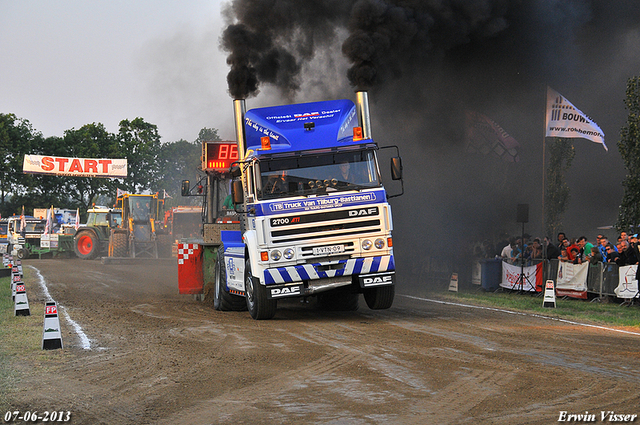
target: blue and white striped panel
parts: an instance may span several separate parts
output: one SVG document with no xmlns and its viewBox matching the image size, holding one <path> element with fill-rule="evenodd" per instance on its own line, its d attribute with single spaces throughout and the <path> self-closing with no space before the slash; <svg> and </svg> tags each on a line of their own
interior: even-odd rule
<svg viewBox="0 0 640 425">
<path fill-rule="evenodd" d="M 344 268 L 337 270 L 318 271 L 314 266 L 320 266 L 320 263 L 267 269 L 264 272 L 264 281 L 266 285 L 274 284 L 278 284 L 344 276 L 382 272 L 395 270 L 393 255 L 388 256 L 384 256 L 360 258 L 338 261 L 345 264 Z"/>
</svg>

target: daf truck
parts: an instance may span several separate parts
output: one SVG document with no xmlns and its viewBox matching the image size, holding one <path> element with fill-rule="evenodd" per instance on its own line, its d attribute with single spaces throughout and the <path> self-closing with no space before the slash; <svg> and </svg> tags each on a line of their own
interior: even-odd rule
<svg viewBox="0 0 640 425">
<path fill-rule="evenodd" d="M 246 111 L 245 99 L 234 100 L 238 158 L 230 169 L 233 206 L 240 218 L 240 230 L 221 230 L 221 244 L 215 257 L 215 307 L 220 310 L 247 309 L 253 319 L 271 319 L 276 312 L 278 301 L 285 298 L 302 298 L 317 297 L 318 304 L 329 309 L 356 310 L 361 293 L 370 309 L 386 309 L 392 306 L 395 294 L 395 266 L 392 235 L 393 223 L 389 198 L 402 194 L 402 166 L 397 146 L 391 146 L 389 177 L 399 181 L 397 194 L 390 195 L 383 184 L 378 158 L 381 149 L 372 138 L 367 91 L 357 91 L 355 103 L 348 99 L 258 108 Z"/>
</svg>

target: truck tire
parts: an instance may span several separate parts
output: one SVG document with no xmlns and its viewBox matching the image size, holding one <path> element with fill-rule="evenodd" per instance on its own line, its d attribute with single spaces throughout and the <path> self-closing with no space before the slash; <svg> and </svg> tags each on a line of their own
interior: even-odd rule
<svg viewBox="0 0 640 425">
<path fill-rule="evenodd" d="M 128 245 L 128 234 L 125 232 L 119 232 L 113 231 L 111 235 L 110 242 L 111 249 L 110 250 L 110 256 L 115 257 L 127 257 Z"/>
<path fill-rule="evenodd" d="M 224 266 L 224 259 L 223 254 L 219 252 L 216 263 L 215 270 L 215 277 L 214 300 L 213 302 L 215 310 L 222 311 L 241 311 L 247 308 L 246 302 L 242 297 L 233 295 L 227 292 L 226 288 L 226 270 Z"/>
<path fill-rule="evenodd" d="M 373 288 L 369 288 L 364 290 L 364 297 L 367 304 L 369 308 L 373 310 L 382 309 L 386 309 L 390 308 L 393 302 L 395 293 L 395 286 L 384 286 Z"/>
<path fill-rule="evenodd" d="M 318 303 L 321 308 L 328 311 L 357 311 L 359 307 L 359 294 L 344 290 L 332 290 L 334 291 L 318 294 Z"/>
<path fill-rule="evenodd" d="M 266 287 L 260 283 L 259 279 L 252 276 L 250 262 L 248 259 L 245 264 L 245 269 L 244 273 L 245 279 L 245 284 L 246 304 L 252 318 L 256 320 L 272 319 L 275 314 L 277 306 L 277 300 L 272 299 L 268 299 Z"/>
<path fill-rule="evenodd" d="M 100 243 L 97 237 L 93 232 L 89 231 L 79 231 L 74 238 L 74 251 L 77 257 L 83 259 L 88 260 L 96 258 L 99 254 L 100 250 Z"/>
</svg>

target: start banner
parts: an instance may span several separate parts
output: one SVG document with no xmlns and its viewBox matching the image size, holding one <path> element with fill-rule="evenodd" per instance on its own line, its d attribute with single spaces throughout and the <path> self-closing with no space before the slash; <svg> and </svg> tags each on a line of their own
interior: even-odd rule
<svg viewBox="0 0 640 425">
<path fill-rule="evenodd" d="M 82 158 L 73 158 L 52 156 L 32 155 L 25 155 L 23 165 L 23 173 L 32 174 L 45 174 L 61 176 L 84 177 L 121 178 L 127 178 L 127 159 L 104 159 Z"/>
</svg>

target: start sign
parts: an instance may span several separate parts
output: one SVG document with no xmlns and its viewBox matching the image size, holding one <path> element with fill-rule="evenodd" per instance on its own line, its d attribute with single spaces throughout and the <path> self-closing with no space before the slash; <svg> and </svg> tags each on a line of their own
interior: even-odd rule
<svg viewBox="0 0 640 425">
<path fill-rule="evenodd" d="M 104 159 L 82 158 L 73 158 L 52 156 L 32 155 L 25 155 L 23 163 L 23 172 L 29 174 L 48 174 L 62 176 L 85 177 L 127 178 L 127 159 Z"/>
</svg>

